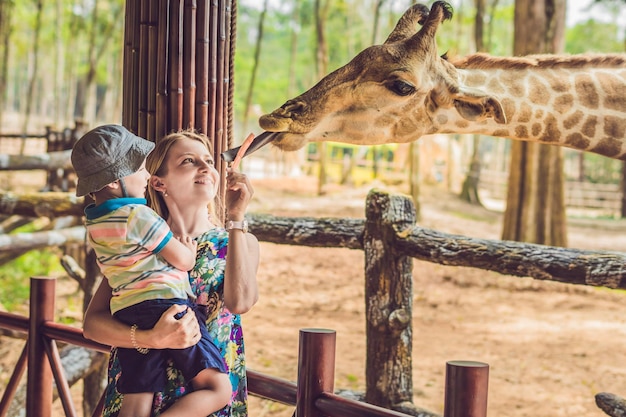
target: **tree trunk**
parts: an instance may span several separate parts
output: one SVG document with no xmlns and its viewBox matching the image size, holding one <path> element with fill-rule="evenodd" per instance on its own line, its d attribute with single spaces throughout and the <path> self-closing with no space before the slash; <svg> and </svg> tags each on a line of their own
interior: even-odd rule
<svg viewBox="0 0 626 417">
<path fill-rule="evenodd" d="M 482 205 L 478 192 L 478 187 L 480 176 L 481 164 L 479 152 L 480 135 L 473 135 L 473 151 L 468 172 L 462 186 L 462 190 L 460 196 L 461 199 L 472 204 Z"/>
<path fill-rule="evenodd" d="M 79 82 L 82 99 L 77 101 L 75 112 L 76 117 L 84 120 L 88 122 L 93 122 L 95 118 L 96 96 L 96 88 L 95 84 L 98 64 L 100 59 L 104 57 L 108 57 L 107 50 L 109 44 L 114 37 L 114 31 L 120 29 L 119 25 L 124 9 L 121 5 L 114 8 L 112 19 L 107 19 L 108 25 L 104 27 L 104 30 L 99 30 L 98 2 L 96 1 L 92 12 L 89 39 L 89 54 L 87 75 Z M 97 44 L 98 40 L 102 43 Z"/>
<path fill-rule="evenodd" d="M 88 68 L 87 73 L 83 79 L 79 82 L 79 96 L 80 100 L 77 101 L 75 112 L 76 117 L 83 120 L 90 120 L 86 118 L 86 112 L 87 106 L 92 100 L 92 91 L 91 87 L 95 78 L 97 61 L 96 52 L 96 39 L 98 12 L 98 2 L 95 2 L 91 17 L 91 22 L 89 36 L 89 45 L 88 49 L 89 53 L 88 62 Z"/>
<path fill-rule="evenodd" d="M 56 128 L 61 128 L 62 124 L 62 109 L 61 105 L 62 101 L 62 94 L 63 72 L 65 52 L 62 33 L 63 23 L 63 0 L 56 0 L 55 15 L 55 46 L 56 50 L 54 56 L 53 84 L 54 100 L 53 118 Z"/>
<path fill-rule="evenodd" d="M 11 45 L 10 40 L 12 29 L 11 17 L 12 15 L 13 1 L 9 0 L 0 0 L 0 45 L 2 48 L 2 53 L 0 57 L 0 131 L 2 131 L 3 122 L 3 115 L 6 103 L 6 94 L 5 96 L 8 78 L 9 54 Z"/>
<path fill-rule="evenodd" d="M 621 218 L 626 218 L 626 162 L 623 162 L 622 165 L 621 188 L 622 195 L 621 214 Z"/>
<path fill-rule="evenodd" d="M 421 218 L 420 186 L 419 159 L 420 156 L 419 151 L 419 141 L 410 142 L 408 155 L 409 161 L 409 186 L 411 198 L 415 206 L 416 214 L 416 219 L 420 220 Z"/>
<path fill-rule="evenodd" d="M 292 5 L 292 12 L 290 34 L 290 48 L 289 61 L 288 78 L 289 80 L 287 90 L 287 97 L 293 97 L 296 87 L 296 70 L 295 72 L 296 65 L 298 32 L 297 27 L 300 27 L 299 14 L 299 0 L 293 0 Z"/>
<path fill-rule="evenodd" d="M 374 15 L 372 35 L 371 44 L 373 45 L 377 43 L 377 37 L 380 18 L 380 13 L 381 9 L 385 2 L 385 0 L 376 0 L 374 8 Z"/>
<path fill-rule="evenodd" d="M 482 205 L 478 194 L 478 186 L 480 178 L 480 173 L 481 163 L 479 151 L 480 138 L 479 135 L 473 135 L 473 142 L 472 156 L 466 178 L 463 183 L 460 198 L 463 200 L 472 204 Z M 485 0 L 475 0 L 476 9 L 476 13 L 474 21 L 474 40 L 477 52 L 487 52 L 484 40 Z"/>
<path fill-rule="evenodd" d="M 326 20 L 330 1 L 315 0 L 315 15 L 316 45 L 316 60 L 317 78 L 321 79 L 327 74 L 328 64 L 328 55 L 325 35 L 324 24 Z M 326 149 L 325 142 L 319 142 L 317 146 L 319 158 L 318 161 L 319 169 L 317 195 L 324 195 L 324 186 L 327 181 L 327 172 Z"/>
<path fill-rule="evenodd" d="M 35 90 L 35 86 L 38 80 L 39 44 L 43 13 L 43 0 L 38 0 L 36 4 L 37 11 L 33 39 L 33 48 L 32 52 L 33 56 L 33 66 L 31 76 L 28 85 L 28 89 L 26 99 L 26 105 L 24 121 L 22 130 L 26 135 L 30 120 Z M 20 154 L 24 153 L 25 140 L 23 141 L 21 151 L 20 149 Z"/>
<path fill-rule="evenodd" d="M 563 164 L 562 149 L 553 146 L 519 141 L 512 144 L 512 148 L 507 200 L 502 238 L 506 240 L 522 241 L 559 246 L 567 246 L 565 209 L 563 185 Z M 565 0 L 516 0 L 515 11 L 515 25 L 514 56 L 535 53 L 559 53 L 563 48 L 565 13 Z"/>
</svg>

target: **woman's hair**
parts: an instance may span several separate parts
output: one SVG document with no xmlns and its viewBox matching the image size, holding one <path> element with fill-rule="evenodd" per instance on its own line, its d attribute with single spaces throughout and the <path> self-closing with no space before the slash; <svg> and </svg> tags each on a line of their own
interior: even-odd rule
<svg viewBox="0 0 626 417">
<path fill-rule="evenodd" d="M 163 176 L 167 175 L 165 163 L 171 148 L 174 144 L 181 140 L 194 140 L 200 142 L 205 145 L 209 152 L 213 154 L 212 144 L 210 140 L 206 135 L 198 133 L 192 130 L 184 130 L 169 134 L 156 140 L 155 147 L 153 151 L 149 154 L 146 160 L 146 169 L 152 175 Z M 162 195 L 151 187 L 147 187 L 147 203 L 153 210 L 163 218 L 168 219 L 169 211 Z M 219 191 L 213 202 L 209 203 L 208 210 L 212 220 L 215 224 L 222 217 L 218 215 L 218 210 L 222 210 L 223 207 Z"/>
</svg>

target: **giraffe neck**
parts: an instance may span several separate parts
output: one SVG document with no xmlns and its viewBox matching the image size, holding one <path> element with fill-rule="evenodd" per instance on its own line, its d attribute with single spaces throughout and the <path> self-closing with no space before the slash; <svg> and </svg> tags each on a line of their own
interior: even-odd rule
<svg viewBox="0 0 626 417">
<path fill-rule="evenodd" d="M 552 58 L 528 62 L 527 58 L 494 59 L 490 62 L 456 64 L 459 72 L 461 82 L 465 87 L 479 89 L 492 95 L 499 100 L 506 115 L 507 124 L 497 124 L 493 119 L 471 122 L 459 117 L 455 111 L 446 111 L 438 115 L 435 121 L 437 133 L 474 133 L 557 145 L 602 154 L 613 158 L 626 159 L 626 55 L 617 55 L 615 60 L 608 60 L 604 55 L 601 62 L 591 59 L 566 61 L 562 59 L 557 61 Z"/>
</svg>

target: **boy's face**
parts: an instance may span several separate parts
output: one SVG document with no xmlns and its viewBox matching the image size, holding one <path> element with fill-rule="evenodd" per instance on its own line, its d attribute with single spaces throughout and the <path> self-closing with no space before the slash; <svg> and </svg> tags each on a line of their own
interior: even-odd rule
<svg viewBox="0 0 626 417">
<path fill-rule="evenodd" d="M 129 197 L 138 198 L 145 198 L 145 194 L 148 182 L 150 175 L 146 169 L 144 161 L 138 170 L 134 173 L 123 178 L 125 187 Z"/>
</svg>

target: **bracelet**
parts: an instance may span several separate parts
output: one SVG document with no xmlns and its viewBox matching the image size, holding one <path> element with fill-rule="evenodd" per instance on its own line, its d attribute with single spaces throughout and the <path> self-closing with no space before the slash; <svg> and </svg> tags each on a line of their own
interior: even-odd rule
<svg viewBox="0 0 626 417">
<path fill-rule="evenodd" d="M 138 327 L 136 324 L 133 324 L 130 329 L 130 339 L 133 347 L 140 353 L 145 355 L 149 352 L 149 348 L 143 348 L 138 345 L 136 340 L 135 333 Z"/>
</svg>

